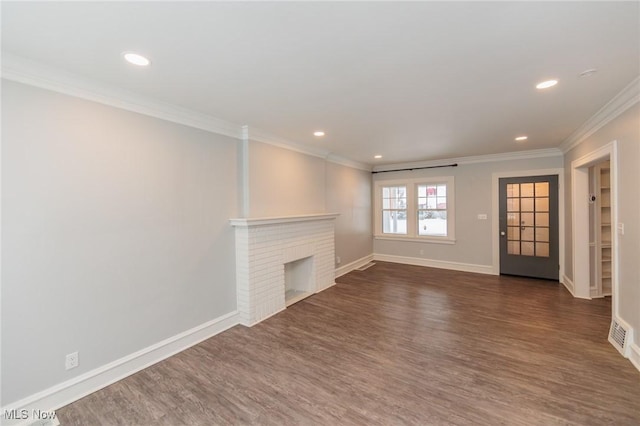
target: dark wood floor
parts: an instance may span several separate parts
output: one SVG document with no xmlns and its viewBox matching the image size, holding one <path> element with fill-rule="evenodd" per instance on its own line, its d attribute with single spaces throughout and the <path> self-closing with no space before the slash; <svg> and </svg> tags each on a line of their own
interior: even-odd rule
<svg viewBox="0 0 640 426">
<path fill-rule="evenodd" d="M 611 308 L 609 299 L 576 300 L 558 283 L 521 278 L 488 276 L 379 262 L 364 272 L 353 272 L 338 279 L 338 285 L 303 301 L 252 328 L 238 326 L 57 411 L 62 425 L 118 425 L 310 424 L 531 425 L 640 425 L 640 373 L 606 341 Z"/>
</svg>

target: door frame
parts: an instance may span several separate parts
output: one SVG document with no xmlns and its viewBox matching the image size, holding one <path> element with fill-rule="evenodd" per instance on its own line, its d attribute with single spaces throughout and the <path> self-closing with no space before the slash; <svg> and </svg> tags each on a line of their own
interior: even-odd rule
<svg viewBox="0 0 640 426">
<path fill-rule="evenodd" d="M 565 241 L 564 194 L 564 168 L 551 168 L 553 169 L 520 170 L 497 172 L 492 173 L 492 274 L 496 275 L 500 275 L 500 252 L 499 229 L 499 178 L 511 178 L 550 175 L 558 175 L 558 226 L 559 238 L 558 242 L 559 246 L 559 278 L 561 283 L 563 281 L 565 266 L 564 239 Z"/>
<path fill-rule="evenodd" d="M 591 283 L 589 268 L 589 217 L 588 210 L 589 180 L 589 167 L 608 159 L 610 163 L 612 246 L 612 313 L 614 317 L 618 318 L 618 268 L 619 254 L 618 243 L 619 239 L 618 230 L 618 168 L 617 141 L 615 140 L 571 162 L 571 168 L 572 236 L 572 274 L 574 293 L 575 297 L 591 299 L 590 288 Z"/>
</svg>

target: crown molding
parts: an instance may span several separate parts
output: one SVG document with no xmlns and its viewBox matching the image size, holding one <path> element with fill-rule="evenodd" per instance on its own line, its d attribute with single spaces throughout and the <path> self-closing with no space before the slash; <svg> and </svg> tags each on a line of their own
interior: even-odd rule
<svg viewBox="0 0 640 426">
<path fill-rule="evenodd" d="M 90 79 L 36 62 L 7 52 L 2 52 L 2 79 L 9 80 L 41 88 L 149 116 L 241 140 L 254 140 L 309 155 L 354 168 L 370 171 L 370 166 L 330 153 L 330 151 L 311 147 L 284 139 L 251 126 L 235 124 L 212 116 L 165 102 L 160 101 L 112 86 L 98 83 Z"/>
<path fill-rule="evenodd" d="M 365 171 L 381 171 L 398 168 L 425 167 L 452 162 L 463 164 L 554 156 L 561 155 L 562 151 L 555 149 L 528 151 L 407 163 L 402 163 L 374 166 L 352 160 L 326 150 L 283 139 L 255 127 L 238 125 L 209 115 L 137 94 L 111 86 L 97 83 L 89 79 L 6 52 L 2 52 L 2 78 L 115 107 L 242 140 L 253 140 L 297 152 L 321 158 L 326 161 Z M 638 89 L 640 78 L 637 78 L 593 117 L 604 115 L 600 113 L 614 109 L 615 115 L 606 113 L 608 119 L 565 150 L 565 152 L 638 101 L 640 94 Z"/>
<path fill-rule="evenodd" d="M 250 140 L 268 144 L 285 149 L 316 157 L 324 159 L 326 161 L 345 166 L 370 172 L 373 168 L 369 165 L 355 161 L 331 152 L 325 149 L 313 147 L 278 137 L 263 130 L 250 126 L 243 126 L 243 138 Z"/>
<path fill-rule="evenodd" d="M 249 140 L 260 142 L 308 155 L 326 159 L 330 152 L 324 149 L 312 147 L 278 137 L 263 130 L 251 126 L 247 126 L 247 136 Z"/>
<path fill-rule="evenodd" d="M 543 149 L 504 153 L 473 156 L 448 158 L 437 160 L 430 160 L 424 161 L 399 163 L 382 165 L 373 167 L 373 171 L 387 171 L 397 169 L 428 167 L 445 165 L 454 163 L 460 165 L 504 161 L 508 161 L 549 157 L 560 157 L 564 154 L 557 148 L 551 148 L 547 149 Z"/>
<path fill-rule="evenodd" d="M 369 172 L 372 171 L 372 166 L 367 164 L 355 161 L 338 155 L 333 153 L 331 153 L 326 157 L 326 161 L 336 164 L 340 165 Z"/>
<path fill-rule="evenodd" d="M 172 122 L 238 139 L 242 138 L 242 126 L 201 113 L 196 111 L 159 101 L 108 85 L 101 84 L 74 74 L 5 52 L 2 52 L 2 78 L 8 80 L 25 84 L 88 100 Z"/>
<path fill-rule="evenodd" d="M 202 113 L 165 102 L 160 101 L 112 86 L 98 83 L 92 80 L 7 52 L 2 52 L 1 74 L 4 79 L 37 87 L 157 118 L 241 140 L 253 140 L 273 145 L 290 150 L 321 158 L 333 162 L 355 168 L 370 171 L 370 166 L 333 154 L 327 150 L 311 147 L 284 139 L 250 126 L 236 124 Z"/>
<path fill-rule="evenodd" d="M 558 146 L 564 154 L 572 149 L 631 107 L 640 101 L 640 76 L 638 76 L 580 127 Z"/>
</svg>

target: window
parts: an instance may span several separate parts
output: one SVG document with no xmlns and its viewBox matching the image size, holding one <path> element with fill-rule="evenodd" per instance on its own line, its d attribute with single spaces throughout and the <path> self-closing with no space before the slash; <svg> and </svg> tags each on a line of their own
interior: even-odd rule
<svg viewBox="0 0 640 426">
<path fill-rule="evenodd" d="M 438 184 L 426 184 L 418 185 L 418 235 L 435 236 L 447 236 L 447 201 L 446 194 L 447 186 L 445 182 Z"/>
<path fill-rule="evenodd" d="M 413 240 L 448 243 L 454 243 L 454 177 L 448 177 L 379 181 L 375 183 L 376 226 L 375 237 L 381 239 Z"/>
<path fill-rule="evenodd" d="M 407 234 L 407 221 L 406 186 L 386 186 L 382 188 L 382 232 L 386 234 Z"/>
</svg>

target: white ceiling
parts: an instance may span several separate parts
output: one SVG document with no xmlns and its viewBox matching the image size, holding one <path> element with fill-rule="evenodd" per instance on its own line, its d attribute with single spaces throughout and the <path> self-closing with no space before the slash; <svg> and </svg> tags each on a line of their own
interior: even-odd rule
<svg viewBox="0 0 640 426">
<path fill-rule="evenodd" d="M 556 147 L 640 73 L 640 2 L 253 2 L 249 3 L 191 2 L 3 2 L 2 7 L 2 50 L 106 84 L 233 122 L 252 126 L 291 141 L 317 147 L 363 163 L 378 164 L 447 158 Z M 142 69 L 123 63 L 120 53 L 131 49 L 147 55 L 153 62 L 150 68 Z M 535 89 L 535 83 L 550 78 L 559 79 L 558 86 L 543 92 Z M 580 79 L 579 72 L 597 67 L 597 74 Z M 526 143 L 513 142 L 520 133 L 530 136 Z M 320 140 L 311 134 L 320 128 L 328 134 Z M 374 153 L 384 155 L 383 160 L 373 160 Z"/>
</svg>

